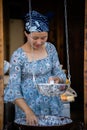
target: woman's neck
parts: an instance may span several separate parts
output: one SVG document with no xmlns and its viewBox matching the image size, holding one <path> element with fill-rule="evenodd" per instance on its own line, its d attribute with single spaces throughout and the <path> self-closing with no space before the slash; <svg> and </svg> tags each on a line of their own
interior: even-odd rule
<svg viewBox="0 0 87 130">
<path fill-rule="evenodd" d="M 41 52 L 46 49 L 45 46 L 45 44 L 44 44 L 39 48 L 37 48 L 37 49 L 33 47 L 30 43 L 27 42 L 25 45 L 26 49 L 27 52 L 28 50 L 31 54 L 32 51 L 37 52 Z"/>
<path fill-rule="evenodd" d="M 29 43 L 25 43 L 22 47 L 22 48 L 25 52 L 27 56 L 30 61 L 43 59 L 47 57 L 48 53 L 47 55 L 47 51 L 45 45 L 45 43 L 41 48 L 37 49 L 32 48 Z M 33 60 L 32 58 L 33 56 Z"/>
</svg>

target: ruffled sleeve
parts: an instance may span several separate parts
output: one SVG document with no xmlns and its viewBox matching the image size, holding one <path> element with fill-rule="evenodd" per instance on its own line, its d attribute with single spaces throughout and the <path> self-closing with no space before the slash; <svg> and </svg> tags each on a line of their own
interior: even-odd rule
<svg viewBox="0 0 87 130">
<path fill-rule="evenodd" d="M 17 99 L 19 98 L 23 98 L 23 96 L 21 90 L 21 69 L 22 63 L 20 51 L 15 51 L 12 56 L 10 61 L 10 65 L 9 80 L 8 84 L 5 88 L 4 93 L 4 101 L 7 102 L 12 102 Z"/>
</svg>

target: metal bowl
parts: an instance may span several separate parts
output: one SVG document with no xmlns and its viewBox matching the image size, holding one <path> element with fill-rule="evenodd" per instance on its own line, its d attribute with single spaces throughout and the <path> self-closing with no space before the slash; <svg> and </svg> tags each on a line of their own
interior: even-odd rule
<svg viewBox="0 0 87 130">
<path fill-rule="evenodd" d="M 52 116 L 49 115 L 45 116 L 38 116 L 38 126 L 60 126 L 72 123 L 72 120 L 71 119 L 67 117 L 57 116 Z M 28 126 L 30 125 L 26 123 L 26 119 L 24 118 L 20 119 L 15 120 L 15 123 L 23 125 L 28 125 Z"/>
<path fill-rule="evenodd" d="M 58 96 L 62 94 L 67 90 L 68 86 L 68 84 L 37 84 L 36 86 L 39 92 L 44 95 L 49 96 Z"/>
<path fill-rule="evenodd" d="M 58 116 L 60 117 L 56 116 L 52 116 L 48 115 L 49 116 L 42 116 L 38 117 L 39 121 L 39 125 L 42 126 L 59 126 L 71 123 L 72 121 L 70 118 L 66 117 L 62 117 Z"/>
</svg>

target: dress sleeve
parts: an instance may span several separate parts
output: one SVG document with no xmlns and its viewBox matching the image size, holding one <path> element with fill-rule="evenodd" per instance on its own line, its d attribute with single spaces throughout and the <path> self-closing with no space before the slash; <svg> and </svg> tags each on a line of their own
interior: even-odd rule
<svg viewBox="0 0 87 130">
<path fill-rule="evenodd" d="M 60 63 L 57 50 L 56 49 L 54 45 L 52 45 L 52 51 L 51 55 L 52 61 L 52 69 L 53 67 L 52 71 L 52 75 L 55 76 L 59 77 L 61 79 L 65 82 L 66 80 L 66 75 L 60 67 Z"/>
<path fill-rule="evenodd" d="M 21 90 L 21 59 L 19 58 L 21 58 L 19 53 L 17 51 L 15 52 L 14 53 L 11 58 L 10 63 L 9 79 L 8 85 L 5 87 L 4 94 L 4 101 L 7 102 L 12 102 L 18 98 L 23 98 Z"/>
</svg>

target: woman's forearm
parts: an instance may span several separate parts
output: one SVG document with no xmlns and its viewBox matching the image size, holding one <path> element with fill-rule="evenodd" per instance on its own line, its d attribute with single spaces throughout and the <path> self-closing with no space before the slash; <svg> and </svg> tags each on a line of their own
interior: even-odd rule
<svg viewBox="0 0 87 130">
<path fill-rule="evenodd" d="M 38 120 L 36 116 L 32 110 L 26 103 L 24 100 L 25 99 L 20 98 L 22 99 L 16 99 L 14 103 L 19 107 L 21 108 L 19 109 L 21 109 L 25 112 L 26 116 L 26 122 L 30 125 L 37 125 L 38 124 Z"/>
<path fill-rule="evenodd" d="M 27 105 L 24 99 L 20 98 L 21 99 L 16 99 L 14 102 L 16 105 L 26 113 L 29 111 L 31 111 L 30 107 Z"/>
</svg>

